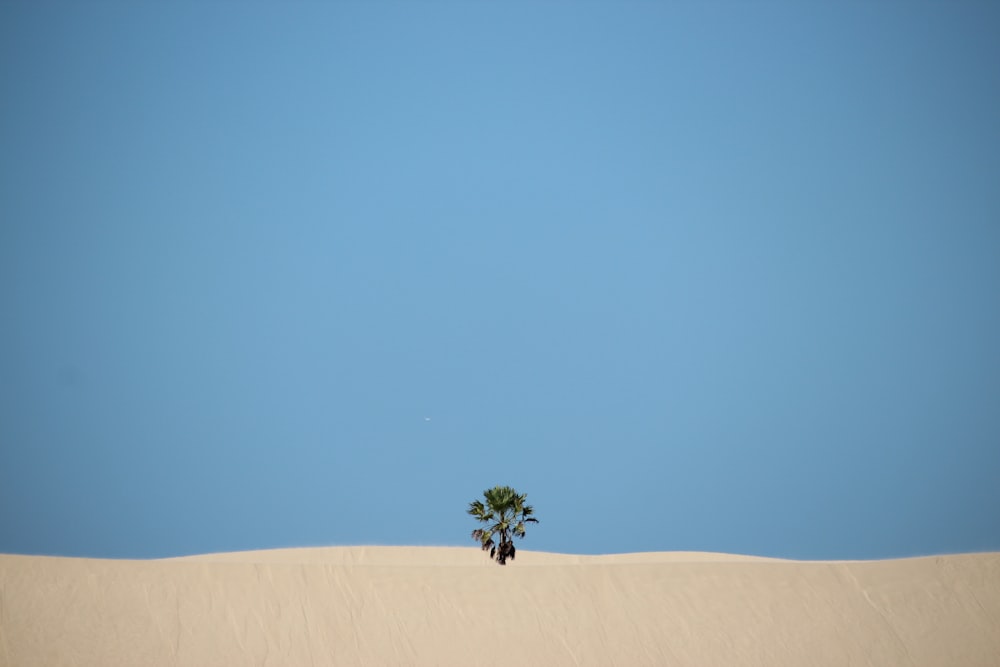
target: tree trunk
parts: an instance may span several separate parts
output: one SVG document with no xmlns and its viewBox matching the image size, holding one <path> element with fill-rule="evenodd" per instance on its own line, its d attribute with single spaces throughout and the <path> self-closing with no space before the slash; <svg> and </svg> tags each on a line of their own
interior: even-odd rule
<svg viewBox="0 0 1000 667">
<path fill-rule="evenodd" d="M 500 534 L 500 545 L 498 557 L 498 563 L 501 565 L 506 565 L 507 549 L 506 545 L 507 541 L 506 530 L 501 529 Z"/>
</svg>

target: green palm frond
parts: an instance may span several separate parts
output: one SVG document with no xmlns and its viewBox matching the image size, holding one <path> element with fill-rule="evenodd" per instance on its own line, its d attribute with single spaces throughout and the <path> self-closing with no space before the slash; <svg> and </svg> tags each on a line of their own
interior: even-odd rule
<svg viewBox="0 0 1000 667">
<path fill-rule="evenodd" d="M 491 514 L 481 501 L 477 500 L 470 503 L 467 513 L 477 518 L 481 518 Z"/>
</svg>

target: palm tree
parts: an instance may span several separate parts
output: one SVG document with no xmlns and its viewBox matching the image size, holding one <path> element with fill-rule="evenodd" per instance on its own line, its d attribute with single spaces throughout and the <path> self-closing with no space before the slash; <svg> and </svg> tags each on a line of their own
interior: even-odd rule
<svg viewBox="0 0 1000 667">
<path fill-rule="evenodd" d="M 479 542 L 483 551 L 489 550 L 491 558 L 496 560 L 498 564 L 505 565 L 507 559 L 514 560 L 516 550 L 513 545 L 513 537 L 517 536 L 523 539 L 525 532 L 525 524 L 529 522 L 537 524 L 538 520 L 532 517 L 533 508 L 525 504 L 526 494 L 519 494 L 510 486 L 495 486 L 494 488 L 485 490 L 483 494 L 485 501 L 477 500 L 470 503 L 468 513 L 487 526 L 472 531 L 471 538 Z M 495 538 L 499 538 L 499 545 L 495 543 Z"/>
</svg>

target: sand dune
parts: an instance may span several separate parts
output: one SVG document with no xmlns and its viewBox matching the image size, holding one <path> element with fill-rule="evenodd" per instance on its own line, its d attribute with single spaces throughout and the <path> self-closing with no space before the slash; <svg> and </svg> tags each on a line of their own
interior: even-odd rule
<svg viewBox="0 0 1000 667">
<path fill-rule="evenodd" d="M 698 665 L 740 666 L 871 665 L 1000 666 L 1000 552 L 867 562 L 803 562 L 701 553 L 662 553 L 579 556 L 520 551 L 515 563 L 500 568 L 474 547 L 347 547 L 293 549 L 212 555 L 150 561 L 124 561 L 0 555 L 0 664 L 15 667 L 187 665 L 199 667 L 222 665 Z"/>
</svg>

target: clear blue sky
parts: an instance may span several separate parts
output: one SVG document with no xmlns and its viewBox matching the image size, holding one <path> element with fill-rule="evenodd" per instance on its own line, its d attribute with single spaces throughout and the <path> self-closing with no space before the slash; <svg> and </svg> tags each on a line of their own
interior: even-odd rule
<svg viewBox="0 0 1000 667">
<path fill-rule="evenodd" d="M 704 549 L 800 558 L 867 558 L 1000 548 L 1000 6 L 993 2 L 793 2 L 70 3 L 2 2 L 0 21 L 0 552 L 127 557 L 326 544 L 472 544 L 466 504 L 498 482 L 528 493 L 540 518 L 522 547 L 576 553 Z"/>
</svg>

